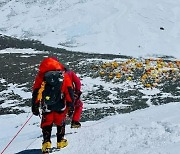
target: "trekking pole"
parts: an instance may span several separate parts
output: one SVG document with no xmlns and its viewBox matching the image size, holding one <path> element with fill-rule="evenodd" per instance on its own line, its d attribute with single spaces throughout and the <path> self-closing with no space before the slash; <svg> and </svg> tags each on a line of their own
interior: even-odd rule
<svg viewBox="0 0 180 154">
<path fill-rule="evenodd" d="M 5 153 L 4 152 L 9 146 L 17 136 L 25 126 L 29 121 L 32 117 L 34 115 L 32 114 L 23 125 L 20 129 L 11 140 L 4 149 L 1 153 L 1 154 Z"/>
</svg>

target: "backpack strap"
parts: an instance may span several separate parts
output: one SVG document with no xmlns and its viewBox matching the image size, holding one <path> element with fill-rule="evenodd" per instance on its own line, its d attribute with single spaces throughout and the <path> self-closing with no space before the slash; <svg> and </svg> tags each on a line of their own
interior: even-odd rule
<svg viewBox="0 0 180 154">
<path fill-rule="evenodd" d="M 37 100 L 40 101 L 42 100 L 42 94 L 45 88 L 45 86 L 46 82 L 43 81 L 41 85 L 41 87 L 38 92 Z"/>
</svg>

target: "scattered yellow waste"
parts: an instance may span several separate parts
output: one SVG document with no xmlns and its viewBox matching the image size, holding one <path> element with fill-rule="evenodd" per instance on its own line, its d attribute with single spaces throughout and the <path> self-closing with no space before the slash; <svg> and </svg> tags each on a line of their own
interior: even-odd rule
<svg viewBox="0 0 180 154">
<path fill-rule="evenodd" d="M 109 79 L 112 79 L 114 77 L 111 75 L 109 75 Z"/>
<path fill-rule="evenodd" d="M 160 64 L 157 65 L 158 68 L 162 68 L 162 65 Z"/>
<path fill-rule="evenodd" d="M 99 68 L 99 66 L 96 65 L 91 68 L 94 70 L 100 69 Z"/>
<path fill-rule="evenodd" d="M 150 88 L 151 86 L 152 85 L 148 83 L 144 85 L 146 86 L 144 87 Z"/>
<path fill-rule="evenodd" d="M 143 67 L 143 63 L 136 63 L 136 67 L 138 68 L 142 68 Z"/>
<path fill-rule="evenodd" d="M 146 65 L 150 64 L 150 60 L 148 59 L 146 59 L 145 62 Z"/>
<path fill-rule="evenodd" d="M 149 70 L 146 70 L 146 72 L 148 75 L 151 74 L 151 69 L 147 69 Z"/>
<path fill-rule="evenodd" d="M 106 65 L 105 63 L 106 67 L 111 67 L 111 63 L 106 63 Z"/>
<path fill-rule="evenodd" d="M 124 66 L 122 69 L 122 71 L 126 71 L 124 72 L 128 71 L 128 68 Z"/>
<path fill-rule="evenodd" d="M 157 77 L 155 80 L 156 83 L 160 82 L 160 81 Z"/>
<path fill-rule="evenodd" d="M 132 77 L 130 76 L 126 79 L 128 80 L 132 80 Z"/>
<path fill-rule="evenodd" d="M 136 63 L 137 61 L 137 60 L 133 58 L 132 60 L 131 58 L 131 61 L 132 63 Z"/>
<path fill-rule="evenodd" d="M 116 78 L 121 78 L 122 74 L 121 76 L 121 73 L 116 73 Z"/>
<path fill-rule="evenodd" d="M 165 69 L 162 70 L 163 73 L 167 73 L 169 71 Z"/>
<path fill-rule="evenodd" d="M 149 61 L 154 61 L 154 59 L 152 58 L 150 58 Z"/>
<path fill-rule="evenodd" d="M 147 88 L 152 87 L 156 87 L 163 81 L 167 79 L 169 80 L 176 81 L 178 76 L 179 78 L 180 76 L 180 61 L 178 60 L 169 62 L 165 61 L 164 62 L 162 58 L 155 59 L 151 58 L 147 59 L 137 59 L 133 58 L 125 61 L 114 61 L 102 63 L 99 65 L 95 65 L 91 68 L 95 71 L 99 70 L 98 71 L 99 76 L 103 77 L 104 79 L 109 78 L 107 79 L 112 79 L 116 78 L 116 80 L 120 79 L 127 80 L 131 80 L 138 79 L 139 77 L 139 81 Z M 123 81 L 121 80 L 119 80 L 119 81 Z"/>
<path fill-rule="evenodd" d="M 112 61 L 112 65 L 115 69 L 116 68 L 120 65 L 115 61 L 113 63 Z"/>
<path fill-rule="evenodd" d="M 126 64 L 132 63 L 131 62 L 130 58 L 129 60 L 126 61 Z"/>
<path fill-rule="evenodd" d="M 156 78 L 158 75 L 154 73 L 151 75 L 153 78 Z"/>
<path fill-rule="evenodd" d="M 175 61 L 177 68 L 180 68 L 180 61 Z"/>
<path fill-rule="evenodd" d="M 144 80 L 148 77 L 147 74 L 142 74 L 144 75 L 140 78 Z"/>
<path fill-rule="evenodd" d="M 159 85 L 157 83 L 153 83 L 152 85 L 153 87 L 157 87 Z"/>
<path fill-rule="evenodd" d="M 102 71 L 98 73 L 102 76 L 105 75 L 105 72 Z"/>
<path fill-rule="evenodd" d="M 106 68 L 106 65 L 104 64 L 100 66 L 104 69 Z"/>
<path fill-rule="evenodd" d="M 144 85 L 145 81 L 144 78 L 143 80 L 142 78 L 141 81 Z"/>
<path fill-rule="evenodd" d="M 168 64 L 170 68 L 174 68 L 174 63 L 173 65 L 170 61 Z"/>
</svg>

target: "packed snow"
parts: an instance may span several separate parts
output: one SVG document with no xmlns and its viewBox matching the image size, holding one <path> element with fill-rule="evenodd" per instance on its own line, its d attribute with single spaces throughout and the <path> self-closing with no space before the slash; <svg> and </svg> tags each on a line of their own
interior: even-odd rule
<svg viewBox="0 0 180 154">
<path fill-rule="evenodd" d="M 179 102 L 175 103 L 170 103 L 165 105 L 159 106 L 152 106 L 148 108 L 129 113 L 113 116 L 107 117 L 98 121 L 88 121 L 82 123 L 82 128 L 78 129 L 71 129 L 69 125 L 66 126 L 66 136 L 65 136 L 68 140 L 69 144 L 65 149 L 61 149 L 59 153 L 68 154 L 76 153 L 81 154 L 113 154 L 178 154 L 180 145 L 180 117 L 179 119 L 180 106 Z M 15 139 L 8 147 L 5 151 L 4 154 L 16 153 L 23 154 L 30 152 L 38 153 L 38 149 L 40 149 L 42 141 L 41 132 L 39 126 L 40 118 L 33 116 L 30 121 L 22 130 Z M 0 123 L 3 124 L 0 128 L 1 135 L 0 138 L 0 150 L 1 152 L 31 115 L 31 113 L 25 113 L 27 114 L 13 115 L 6 115 L 0 116 Z M 56 145 L 56 129 L 54 126 L 52 133 L 52 146 L 55 147 Z"/>
<path fill-rule="evenodd" d="M 9 1 L 1 0 L 0 7 L 0 33 L 11 36 L 14 36 L 22 39 L 26 38 L 35 39 L 41 41 L 47 45 L 63 48 L 74 51 L 88 52 L 107 53 L 129 55 L 137 57 L 137 56 L 164 55 L 172 56 L 180 58 L 180 48 L 179 44 L 180 40 L 180 0 L 150 0 L 110 0 L 112 1 L 104 0 L 44 0 L 13 0 Z"/>
</svg>

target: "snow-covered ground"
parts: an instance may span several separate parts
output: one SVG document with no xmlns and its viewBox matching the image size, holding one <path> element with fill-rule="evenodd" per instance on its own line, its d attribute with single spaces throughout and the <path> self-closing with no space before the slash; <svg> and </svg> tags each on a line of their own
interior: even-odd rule
<svg viewBox="0 0 180 154">
<path fill-rule="evenodd" d="M 66 148 L 62 149 L 59 153 L 68 154 L 78 153 L 79 154 L 124 154 L 178 154 L 180 145 L 180 120 L 179 116 L 180 108 L 180 103 L 171 103 L 166 105 L 158 106 L 152 106 L 149 108 L 125 114 L 118 115 L 110 117 L 107 117 L 98 121 L 86 122 L 82 123 L 82 128 L 73 130 L 68 124 L 66 127 L 66 131 L 67 135 L 65 136 L 68 140 L 69 144 Z M 32 153 L 36 153 L 41 146 L 42 139 L 41 135 L 41 131 L 39 127 L 39 117 L 33 116 L 30 121 L 22 130 L 12 143 L 8 147 L 3 154 L 17 153 L 21 154 Z M 25 114 L 17 115 L 8 115 L 0 116 L 0 123 L 3 124 L 0 128 L 1 135 L 0 136 L 0 151 L 2 151 L 9 142 L 22 126 L 25 122 L 31 115 L 29 112 Z M 56 146 L 56 128 L 54 127 L 52 135 L 52 147 Z"/>
<path fill-rule="evenodd" d="M 180 40 L 180 1 L 178 0 L 132 0 L 73 0 L 20 0 L 1 0 L 0 5 L 0 33 L 11 36 L 14 36 L 20 38 L 26 38 L 37 39 L 50 46 L 61 47 L 71 50 L 77 50 L 83 52 L 89 52 L 106 53 L 130 55 L 137 57 L 137 56 L 152 55 L 152 54 L 159 55 L 165 55 L 174 56 L 180 58 L 180 48 L 179 44 Z"/>
<path fill-rule="evenodd" d="M 67 124 L 66 137 L 69 142 L 68 146 L 60 151 L 65 154 L 70 154 L 74 153 L 83 154 L 111 154 L 109 153 L 118 154 L 176 154 L 179 152 L 180 140 L 180 117 L 179 119 L 180 106 L 179 102 L 173 102 L 166 105 L 156 106 L 152 106 L 151 98 L 156 94 L 162 93 L 161 91 L 155 88 L 151 89 L 142 89 L 141 91 L 148 99 L 149 108 L 129 113 L 106 117 L 98 121 L 90 121 L 82 122 L 82 128 L 73 130 Z M 3 154 L 9 154 L 13 153 L 26 154 L 31 153 L 35 154 L 40 151 L 42 140 L 42 135 L 40 127 L 40 118 L 33 116 L 9 146 L 10 141 L 21 128 L 32 114 L 29 107 L 23 107 L 23 110 L 27 113 L 16 115 L 12 114 L 0 116 L 0 122 L 2 125 L 0 128 L 0 153 L 8 145 Z M 84 96 L 89 91 L 97 89 L 93 87 L 93 83 L 104 86 L 104 89 L 109 89 L 115 87 L 120 87 L 125 90 L 132 87 L 137 84 L 131 82 L 127 82 L 120 84 L 114 84 L 102 81 L 100 78 L 93 79 L 89 77 L 85 77 L 81 80 L 83 84 L 82 89 Z M 0 92 L 4 96 L 0 98 L 0 100 L 5 100 L 5 102 L 1 106 L 9 107 L 12 105 L 18 105 L 12 100 L 6 100 L 6 97 L 10 92 L 24 98 L 31 98 L 31 92 L 27 92 L 26 88 L 22 84 L 19 88 L 17 84 L 7 84 L 8 89 Z M 1 50 L 1 54 L 20 54 L 27 56 L 33 54 L 41 54 L 42 52 L 29 49 L 7 49 Z M 84 109 L 100 108 L 115 105 L 111 104 L 88 104 L 84 103 Z M 52 145 L 56 146 L 56 129 L 54 126 L 52 136 Z M 112 91 L 112 95 L 110 95 L 112 101 L 116 99 L 116 93 Z M 0 83 L 6 83 L 6 79 L 0 79 Z M 118 104 L 117 107 L 123 108 L 123 104 Z"/>
</svg>

